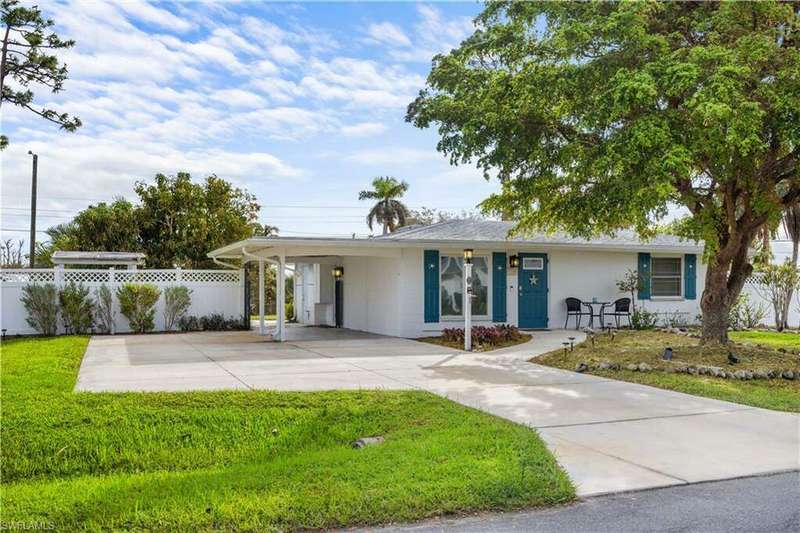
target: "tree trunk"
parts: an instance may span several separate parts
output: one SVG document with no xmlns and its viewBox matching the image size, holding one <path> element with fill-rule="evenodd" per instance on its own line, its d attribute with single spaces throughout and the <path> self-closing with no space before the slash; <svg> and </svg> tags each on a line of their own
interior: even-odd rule
<svg viewBox="0 0 800 533">
<path fill-rule="evenodd" d="M 702 331 L 701 338 L 703 344 L 728 343 L 729 314 L 732 303 L 727 286 L 727 269 L 709 264 L 706 277 L 705 287 L 701 299 L 702 321 Z"/>
<path fill-rule="evenodd" d="M 748 259 L 747 254 L 749 245 L 752 240 L 752 236 L 740 235 L 726 242 L 710 261 L 707 269 L 705 285 L 701 299 L 702 321 L 702 330 L 701 343 L 706 344 L 724 344 L 728 342 L 729 315 L 731 307 L 737 300 L 747 278 L 751 275 L 753 268 Z"/>
</svg>

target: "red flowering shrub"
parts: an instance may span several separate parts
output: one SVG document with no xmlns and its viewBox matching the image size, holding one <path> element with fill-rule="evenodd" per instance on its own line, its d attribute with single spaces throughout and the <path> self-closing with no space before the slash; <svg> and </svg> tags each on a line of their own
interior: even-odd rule
<svg viewBox="0 0 800 533">
<path fill-rule="evenodd" d="M 512 325 L 502 324 L 495 326 L 473 326 L 472 331 L 472 341 L 473 345 L 497 345 L 505 342 L 518 340 L 522 337 L 519 329 Z M 464 328 L 444 328 L 441 337 L 444 341 L 460 344 L 464 343 Z"/>
</svg>

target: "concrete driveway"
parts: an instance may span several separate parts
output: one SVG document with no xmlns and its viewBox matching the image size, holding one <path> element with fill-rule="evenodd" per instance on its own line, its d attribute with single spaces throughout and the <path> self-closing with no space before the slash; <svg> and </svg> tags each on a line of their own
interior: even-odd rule
<svg viewBox="0 0 800 533">
<path fill-rule="evenodd" d="M 537 429 L 577 485 L 581 496 L 706 481 L 797 469 L 800 465 L 800 416 L 770 411 L 540 366 L 527 362 L 530 357 L 555 349 L 576 332 L 555 331 L 535 333 L 532 343 L 486 354 L 471 354 L 414 341 L 344 330 L 294 327 L 289 330 L 290 341 L 279 345 L 249 332 L 92 337 L 80 371 L 76 389 L 82 391 L 171 391 L 233 389 L 318 390 L 343 389 L 422 389 Z"/>
</svg>

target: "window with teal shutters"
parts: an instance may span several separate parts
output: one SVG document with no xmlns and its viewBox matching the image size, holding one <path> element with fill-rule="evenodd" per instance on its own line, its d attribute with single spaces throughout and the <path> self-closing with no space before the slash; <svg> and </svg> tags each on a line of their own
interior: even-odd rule
<svg viewBox="0 0 800 533">
<path fill-rule="evenodd" d="M 493 293 L 492 302 L 492 317 L 493 322 L 504 322 L 507 320 L 506 291 L 506 253 L 502 252 L 494 252 L 492 255 L 492 289 Z"/>
<path fill-rule="evenodd" d="M 425 250 L 423 259 L 424 279 L 424 323 L 430 323 L 439 322 L 439 254 L 438 250 Z"/>
<path fill-rule="evenodd" d="M 684 298 L 690 300 L 696 299 L 696 289 L 697 269 L 696 254 L 685 254 L 684 261 Z"/>
<path fill-rule="evenodd" d="M 651 255 L 648 253 L 638 253 L 638 265 L 637 269 L 639 274 L 640 284 L 638 295 L 639 300 L 649 300 L 650 298 L 651 259 Z"/>
</svg>

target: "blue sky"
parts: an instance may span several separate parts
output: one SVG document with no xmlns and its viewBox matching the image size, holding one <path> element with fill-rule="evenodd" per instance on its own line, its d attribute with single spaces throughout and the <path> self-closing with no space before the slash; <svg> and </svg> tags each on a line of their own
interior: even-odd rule
<svg viewBox="0 0 800 533">
<path fill-rule="evenodd" d="M 40 154 L 39 229 L 61 222 L 89 204 L 131 194 L 134 182 L 164 172 L 190 171 L 197 178 L 213 172 L 253 192 L 263 206 L 261 221 L 278 226 L 284 235 L 369 233 L 364 220 L 369 205 L 356 197 L 376 175 L 392 175 L 410 182 L 406 202 L 412 209 L 424 206 L 453 211 L 472 208 L 498 186 L 487 182 L 473 166 L 452 167 L 435 149 L 436 132 L 417 130 L 404 122 L 405 108 L 423 86 L 433 54 L 448 51 L 472 31 L 472 18 L 482 9 L 479 3 L 279 3 L 245 2 L 203 3 L 200 2 L 38 2 L 47 17 L 55 19 L 60 36 L 77 40 L 74 48 L 61 54 L 71 73 L 64 91 L 55 96 L 39 89 L 36 102 L 80 116 L 85 125 L 76 133 L 66 133 L 32 115 L 4 107 L 3 130 L 12 140 L 2 159 L 2 225 L 4 237 L 26 237 L 24 232 L 7 231 L 28 228 L 30 149 Z"/>
</svg>

